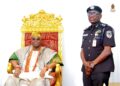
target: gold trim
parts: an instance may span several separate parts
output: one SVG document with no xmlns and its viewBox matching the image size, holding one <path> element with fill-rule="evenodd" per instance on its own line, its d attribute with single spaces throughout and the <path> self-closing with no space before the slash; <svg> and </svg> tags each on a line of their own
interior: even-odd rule
<svg viewBox="0 0 120 86">
<path fill-rule="evenodd" d="M 38 31 L 36 32 L 63 32 L 62 23 L 61 24 L 62 19 L 61 16 L 57 16 L 57 17 L 53 14 L 47 13 L 43 10 L 42 10 L 36 14 L 33 14 L 28 17 L 24 17 L 23 20 L 22 18 L 23 24 L 21 28 L 21 32 L 23 33 L 28 32 Z"/>
<path fill-rule="evenodd" d="M 21 40 L 22 40 L 21 43 L 21 47 L 24 47 L 25 45 L 25 39 L 24 41 L 25 37 L 25 35 L 26 34 L 22 33 Z"/>
<path fill-rule="evenodd" d="M 42 28 L 38 28 L 40 29 L 36 28 L 33 29 L 31 28 L 27 29 L 21 29 L 22 34 L 23 33 L 28 32 L 35 32 L 33 31 L 40 32 L 63 32 L 63 30 L 61 29 L 54 29 Z"/>
<path fill-rule="evenodd" d="M 62 33 L 58 33 L 58 53 L 60 56 L 60 57 L 62 61 L 62 56 L 63 58 L 62 53 Z"/>
</svg>

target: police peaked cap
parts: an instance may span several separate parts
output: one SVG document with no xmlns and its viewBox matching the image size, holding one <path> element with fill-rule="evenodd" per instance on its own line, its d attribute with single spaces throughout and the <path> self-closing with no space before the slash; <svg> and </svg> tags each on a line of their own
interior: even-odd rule
<svg viewBox="0 0 120 86">
<path fill-rule="evenodd" d="M 87 12 L 92 11 L 90 10 L 94 10 L 100 13 L 102 13 L 102 9 L 98 6 L 91 6 L 87 8 Z"/>
</svg>

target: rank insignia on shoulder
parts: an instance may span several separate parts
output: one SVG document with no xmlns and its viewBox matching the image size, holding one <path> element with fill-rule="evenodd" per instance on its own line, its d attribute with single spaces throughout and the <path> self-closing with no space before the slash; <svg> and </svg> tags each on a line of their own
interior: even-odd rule
<svg viewBox="0 0 120 86">
<path fill-rule="evenodd" d="M 104 27 L 107 25 L 103 23 L 101 25 Z"/>
<path fill-rule="evenodd" d="M 110 39 L 111 37 L 112 39 L 112 31 L 106 31 L 106 37 Z"/>
</svg>

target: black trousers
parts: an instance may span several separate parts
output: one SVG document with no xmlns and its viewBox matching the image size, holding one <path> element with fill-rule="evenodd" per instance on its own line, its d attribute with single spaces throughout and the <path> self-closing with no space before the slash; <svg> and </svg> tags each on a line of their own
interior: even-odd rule
<svg viewBox="0 0 120 86">
<path fill-rule="evenodd" d="M 109 82 L 110 72 L 101 72 L 103 73 L 99 73 L 91 74 L 88 78 L 85 74 L 84 72 L 83 75 L 83 86 L 103 86 L 104 83 L 106 86 L 108 86 Z"/>
</svg>

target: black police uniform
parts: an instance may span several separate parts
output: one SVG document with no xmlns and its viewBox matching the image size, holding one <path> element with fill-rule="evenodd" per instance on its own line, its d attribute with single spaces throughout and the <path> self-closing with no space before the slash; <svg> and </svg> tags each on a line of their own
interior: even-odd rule
<svg viewBox="0 0 120 86">
<path fill-rule="evenodd" d="M 96 23 L 93 27 L 93 25 L 89 26 L 88 28 L 84 30 L 83 36 L 83 40 L 82 45 L 83 51 L 85 55 L 85 59 L 88 61 L 92 61 L 97 58 L 96 57 L 100 55 L 104 48 L 104 46 L 109 46 L 113 47 L 115 46 L 114 33 L 113 28 L 106 24 L 100 22 Z M 95 66 L 90 77 L 86 77 L 85 72 L 84 64 L 82 67 L 83 74 L 83 78 L 84 86 L 102 86 L 103 83 L 106 83 L 106 86 L 108 85 L 108 81 L 110 74 L 111 71 L 114 71 L 114 65 L 112 52 L 108 57 L 108 58 L 104 60 L 104 61 L 100 63 Z M 102 82 L 98 84 L 100 85 L 97 85 L 97 81 L 96 78 L 102 80 L 103 76 L 105 77 L 103 81 L 100 81 Z M 92 79 L 92 83 L 91 81 Z"/>
</svg>

